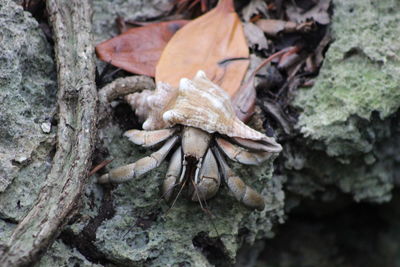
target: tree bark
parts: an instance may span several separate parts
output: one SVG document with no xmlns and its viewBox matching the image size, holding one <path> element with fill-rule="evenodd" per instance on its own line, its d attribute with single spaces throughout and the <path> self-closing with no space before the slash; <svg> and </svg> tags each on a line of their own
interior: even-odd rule
<svg viewBox="0 0 400 267">
<path fill-rule="evenodd" d="M 46 249 L 54 240 L 68 221 L 78 210 L 79 200 L 86 183 L 88 171 L 91 166 L 91 157 L 95 142 L 96 133 L 97 103 L 97 93 L 95 83 L 94 47 L 92 43 L 91 26 L 92 10 L 89 0 L 47 0 L 47 8 L 49 13 L 54 35 L 58 77 L 58 104 L 59 114 L 57 151 L 53 160 L 53 165 L 42 188 L 36 203 L 27 215 L 18 225 L 13 233 L 7 246 L 0 251 L 0 261 L 3 266 L 25 266 L 35 262 Z"/>
</svg>

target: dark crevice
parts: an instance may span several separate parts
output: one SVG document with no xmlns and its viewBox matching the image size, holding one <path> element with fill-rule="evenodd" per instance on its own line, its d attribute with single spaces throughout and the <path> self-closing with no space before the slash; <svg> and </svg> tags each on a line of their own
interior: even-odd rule
<svg viewBox="0 0 400 267">
<path fill-rule="evenodd" d="M 227 252 L 225 247 L 220 238 L 212 238 L 208 236 L 206 232 L 201 232 L 195 236 L 192 241 L 194 246 L 199 249 L 202 253 L 212 265 L 219 266 L 230 266 L 232 262 L 228 256 L 227 257 Z"/>
<path fill-rule="evenodd" d="M 299 208 L 293 210 L 287 223 L 277 228 L 277 234 L 275 239 L 265 241 L 265 250 L 259 254 L 258 264 L 266 263 L 270 266 L 277 266 L 283 261 L 294 263 L 298 266 L 385 266 L 394 266 L 396 256 L 395 247 L 390 247 L 391 252 L 381 246 L 383 241 L 393 235 L 398 235 L 396 218 L 400 215 L 396 211 L 400 198 L 397 192 L 393 202 L 381 205 L 364 203 L 356 203 L 348 201 L 338 206 L 332 202 L 331 209 L 324 203 L 310 201 Z M 391 239 L 396 240 L 395 236 Z"/>
<path fill-rule="evenodd" d="M 101 203 L 97 217 L 92 218 L 79 234 L 75 234 L 71 229 L 67 229 L 62 232 L 60 236 L 61 240 L 66 244 L 71 247 L 75 248 L 90 261 L 97 264 L 102 264 L 104 265 L 112 262 L 107 258 L 105 254 L 97 249 L 93 242 L 96 240 L 96 232 L 98 228 L 104 221 L 112 218 L 115 213 L 115 209 L 114 209 L 111 191 L 111 187 L 104 186 L 104 196 Z"/>
<path fill-rule="evenodd" d="M 7 223 L 12 224 L 17 224 L 20 222 L 12 218 L 8 218 L 0 217 L 0 220 L 2 220 Z"/>
<path fill-rule="evenodd" d="M 44 0 L 21 0 L 20 4 L 26 12 L 27 12 L 31 13 L 32 17 L 39 23 L 40 30 L 41 29 L 46 37 L 47 41 L 52 45 L 54 45 L 53 34 L 53 33 L 48 21 L 49 17 L 49 15 L 46 8 L 46 1 Z"/>
<path fill-rule="evenodd" d="M 117 122 L 120 128 L 124 131 L 130 130 L 133 129 L 141 129 L 141 125 L 139 122 L 137 117 L 133 111 L 129 104 L 123 103 L 119 103 L 113 110 L 113 121 Z"/>
</svg>

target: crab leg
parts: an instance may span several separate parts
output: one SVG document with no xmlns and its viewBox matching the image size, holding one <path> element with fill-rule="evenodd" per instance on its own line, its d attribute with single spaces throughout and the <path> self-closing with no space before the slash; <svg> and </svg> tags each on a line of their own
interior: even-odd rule
<svg viewBox="0 0 400 267">
<path fill-rule="evenodd" d="M 251 165 L 258 165 L 269 158 L 272 154 L 273 153 L 262 151 L 264 152 L 257 151 L 251 152 L 239 146 L 233 144 L 221 138 L 216 138 L 216 141 L 218 145 L 221 149 L 231 160 L 239 162 L 244 164 Z"/>
<path fill-rule="evenodd" d="M 208 149 L 201 168 L 199 172 L 199 181 L 194 183 L 195 190 L 192 195 L 192 201 L 205 200 L 210 198 L 214 196 L 218 190 L 220 185 L 220 179 L 217 162 L 211 150 L 212 149 Z"/>
<path fill-rule="evenodd" d="M 271 152 L 278 153 L 282 150 L 282 146 L 276 142 L 273 138 L 269 138 L 269 142 L 263 141 L 254 141 L 252 140 L 236 137 L 234 138 L 233 138 L 238 144 L 246 148 L 253 149 L 253 150 Z"/>
<path fill-rule="evenodd" d="M 157 151 L 146 157 L 140 159 L 134 163 L 119 167 L 112 170 L 108 173 L 103 175 L 98 179 L 98 183 L 121 183 L 132 179 L 138 177 L 155 168 L 158 167 L 165 158 L 179 138 L 175 136 L 170 139 Z"/>
<path fill-rule="evenodd" d="M 176 182 L 181 172 L 182 168 L 182 151 L 180 146 L 174 153 L 170 161 L 168 170 L 166 174 L 166 177 L 163 183 L 162 189 L 162 193 L 166 201 L 169 201 L 170 197 L 172 196 L 173 190 L 176 184 Z"/>
<path fill-rule="evenodd" d="M 170 137 L 175 133 L 176 129 L 177 128 L 168 128 L 170 129 L 165 129 L 150 131 L 144 131 L 133 129 L 134 130 L 125 131 L 124 136 L 129 138 L 130 141 L 136 144 L 144 147 L 148 147 L 153 146 L 164 141 Z"/>
<path fill-rule="evenodd" d="M 253 189 L 244 183 L 244 181 L 233 172 L 227 164 L 220 152 L 215 148 L 215 153 L 218 159 L 224 178 L 225 182 L 230 190 L 233 194 L 236 199 L 241 202 L 248 207 L 253 209 L 264 210 L 265 204 L 263 197 Z"/>
</svg>

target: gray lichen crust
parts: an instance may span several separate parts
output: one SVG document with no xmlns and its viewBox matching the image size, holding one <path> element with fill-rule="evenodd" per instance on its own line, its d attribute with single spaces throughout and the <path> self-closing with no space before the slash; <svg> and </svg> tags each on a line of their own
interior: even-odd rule
<svg viewBox="0 0 400 267">
<path fill-rule="evenodd" d="M 334 11 L 332 29 L 335 40 L 327 52 L 322 68 L 314 86 L 310 89 L 300 89 L 294 104 L 302 110 L 297 126 L 305 138 L 298 145 L 285 149 L 286 166 L 290 171 L 288 189 L 305 196 L 313 196 L 320 191 L 325 199 L 334 199 L 334 192 L 325 191 L 325 186 L 335 184 L 344 192 L 351 194 L 356 201 L 363 200 L 377 202 L 389 201 L 393 187 L 395 164 L 398 157 L 391 147 L 398 131 L 394 126 L 394 119 L 400 107 L 400 48 L 398 40 L 400 33 L 400 9 L 397 1 L 392 0 L 378 1 L 358 1 L 336 0 L 334 4 Z"/>
<path fill-rule="evenodd" d="M 29 210 L 51 165 L 50 151 L 52 150 L 54 139 L 54 131 L 51 131 L 51 119 L 55 101 L 55 69 L 51 55 L 51 49 L 36 20 L 28 13 L 23 11 L 22 7 L 11 1 L 7 0 L 0 3 L 0 63 L 0 182 L 0 218 L 17 221 Z"/>
</svg>

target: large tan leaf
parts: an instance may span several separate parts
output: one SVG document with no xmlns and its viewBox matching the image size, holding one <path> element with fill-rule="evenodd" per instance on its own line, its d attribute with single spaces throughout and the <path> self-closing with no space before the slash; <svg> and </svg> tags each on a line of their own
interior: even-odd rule
<svg viewBox="0 0 400 267">
<path fill-rule="evenodd" d="M 180 79 L 184 77 L 192 79 L 198 70 L 204 70 L 207 75 L 212 81 L 220 86 L 232 96 L 239 88 L 249 64 L 249 53 L 248 48 L 240 20 L 234 9 L 232 0 L 220 0 L 216 8 L 196 19 L 190 22 L 177 32 L 168 43 L 163 52 L 156 68 L 156 81 L 160 81 L 165 82 L 177 87 Z"/>
<path fill-rule="evenodd" d="M 96 46 L 96 52 L 99 58 L 104 61 L 109 62 L 113 65 L 123 69 L 129 72 L 150 76 L 155 76 L 155 68 L 162 52 L 167 43 L 175 33 L 179 29 L 189 21 L 183 20 L 176 20 L 172 21 L 150 24 L 142 27 L 130 29 L 122 34 L 103 42 Z"/>
</svg>

